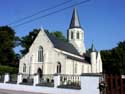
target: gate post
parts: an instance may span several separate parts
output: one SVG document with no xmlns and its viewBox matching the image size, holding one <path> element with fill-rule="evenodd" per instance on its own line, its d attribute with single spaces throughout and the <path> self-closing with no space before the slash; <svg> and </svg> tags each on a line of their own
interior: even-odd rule
<svg viewBox="0 0 125 94">
<path fill-rule="evenodd" d="M 33 84 L 35 87 L 38 83 L 39 85 L 39 75 L 38 74 L 34 74 L 33 79 Z"/>
<path fill-rule="evenodd" d="M 23 74 L 19 73 L 17 79 L 17 84 L 23 83 L 22 82 L 22 75 Z"/>
<path fill-rule="evenodd" d="M 6 73 L 4 77 L 4 83 L 9 82 L 10 78 L 9 73 Z"/>
<path fill-rule="evenodd" d="M 60 84 L 60 74 L 54 74 L 54 87 L 57 88 Z"/>
</svg>

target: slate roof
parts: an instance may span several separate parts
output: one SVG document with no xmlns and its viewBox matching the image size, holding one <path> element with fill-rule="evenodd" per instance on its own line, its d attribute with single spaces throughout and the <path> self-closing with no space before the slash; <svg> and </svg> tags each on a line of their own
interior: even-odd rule
<svg viewBox="0 0 125 94">
<path fill-rule="evenodd" d="M 81 27 L 78 15 L 76 8 L 74 8 L 73 12 L 72 17 L 69 28 L 71 29 L 72 28 L 81 28 Z"/>
<path fill-rule="evenodd" d="M 50 34 L 48 33 L 50 32 L 45 32 L 46 34 L 53 44 L 55 48 L 68 52 L 79 56 L 81 55 L 79 53 L 73 45 L 67 42 L 61 40 Z"/>
<path fill-rule="evenodd" d="M 87 56 L 86 55 L 83 55 L 83 56 L 80 55 L 79 52 L 77 51 L 73 45 L 67 42 L 63 41 L 50 34 L 48 31 L 44 31 L 50 40 L 52 42 L 55 48 L 71 53 L 81 57 L 84 57 L 83 59 L 79 58 L 67 54 L 65 54 L 67 58 L 82 62 L 90 64 L 90 57 Z M 85 59 L 84 59 L 85 58 Z"/>
<path fill-rule="evenodd" d="M 86 63 L 91 63 L 85 59 L 87 58 L 84 59 L 83 57 L 83 59 L 79 58 L 69 55 L 65 54 L 67 57 L 67 58 L 78 61 Z"/>
</svg>

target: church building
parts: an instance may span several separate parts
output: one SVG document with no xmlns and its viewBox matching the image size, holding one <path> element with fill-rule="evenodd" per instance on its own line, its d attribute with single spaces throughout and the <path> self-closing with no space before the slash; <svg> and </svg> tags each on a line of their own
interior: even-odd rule
<svg viewBox="0 0 125 94">
<path fill-rule="evenodd" d="M 75 75 L 79 75 L 83 73 L 101 73 L 102 71 L 102 62 L 100 52 L 98 52 L 95 48 L 93 43 L 91 47 L 89 50 L 86 50 L 85 44 L 84 41 L 84 37 L 85 33 L 83 28 L 81 26 L 78 14 L 76 8 L 74 8 L 71 20 L 69 27 L 67 31 L 67 38 L 68 42 L 61 40 L 50 34 L 43 29 L 40 30 L 36 38 L 30 47 L 28 53 L 20 59 L 19 69 L 19 73 L 32 75 L 37 73 L 42 74 L 60 74 Z"/>
</svg>

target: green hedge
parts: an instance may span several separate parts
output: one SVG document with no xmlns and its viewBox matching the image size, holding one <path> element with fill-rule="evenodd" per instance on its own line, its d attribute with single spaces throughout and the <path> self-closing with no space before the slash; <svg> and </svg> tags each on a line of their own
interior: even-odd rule
<svg viewBox="0 0 125 94">
<path fill-rule="evenodd" d="M 58 88 L 62 88 L 69 89 L 75 89 L 80 90 L 82 88 L 79 86 L 67 85 L 62 85 L 58 86 Z"/>
<path fill-rule="evenodd" d="M 18 73 L 18 68 L 7 66 L 0 65 L 0 74 L 9 73 Z"/>
</svg>

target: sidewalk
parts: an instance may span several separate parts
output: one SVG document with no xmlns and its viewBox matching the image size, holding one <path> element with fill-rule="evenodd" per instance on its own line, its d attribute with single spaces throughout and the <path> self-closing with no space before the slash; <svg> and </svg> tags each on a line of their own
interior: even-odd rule
<svg viewBox="0 0 125 94">
<path fill-rule="evenodd" d="M 0 94 L 46 94 L 44 93 L 34 93 L 30 92 L 18 91 L 6 90 L 0 89 Z"/>
</svg>

